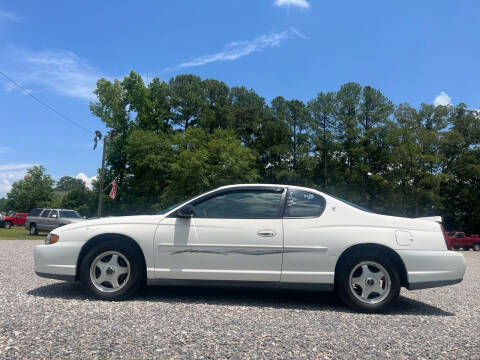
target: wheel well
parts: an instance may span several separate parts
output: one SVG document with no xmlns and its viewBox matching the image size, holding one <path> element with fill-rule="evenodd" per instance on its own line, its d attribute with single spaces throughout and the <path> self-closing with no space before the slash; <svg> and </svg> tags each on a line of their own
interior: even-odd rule
<svg viewBox="0 0 480 360">
<path fill-rule="evenodd" d="M 352 246 L 348 248 L 342 253 L 337 262 L 335 268 L 335 275 L 337 274 L 337 270 L 344 260 L 349 256 L 355 253 L 362 252 L 376 251 L 386 255 L 396 266 L 399 272 L 400 277 L 402 286 L 407 287 L 408 283 L 407 272 L 404 264 L 397 252 L 390 248 L 384 245 L 377 244 L 371 243 L 365 244 L 359 244 Z"/>
<path fill-rule="evenodd" d="M 36 223 L 34 222 L 30 222 L 29 225 L 30 228 L 32 226 L 30 225 L 35 225 L 36 227 Z"/>
<path fill-rule="evenodd" d="M 126 242 L 130 244 L 141 256 L 142 261 L 142 265 L 145 274 L 144 278 L 146 281 L 146 266 L 144 253 L 136 241 L 129 237 L 125 235 L 113 233 L 108 233 L 95 236 L 86 242 L 83 246 L 78 257 L 76 267 L 76 271 L 75 280 L 79 280 L 80 276 L 80 265 L 83 259 L 90 250 L 100 243 L 105 241 L 114 240 L 118 240 Z"/>
</svg>

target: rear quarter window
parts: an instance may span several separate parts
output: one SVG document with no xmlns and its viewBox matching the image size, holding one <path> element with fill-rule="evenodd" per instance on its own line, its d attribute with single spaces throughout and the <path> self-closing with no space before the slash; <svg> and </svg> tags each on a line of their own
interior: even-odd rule
<svg viewBox="0 0 480 360">
<path fill-rule="evenodd" d="M 319 217 L 323 212 L 325 208 L 325 199 L 321 196 L 307 191 L 297 190 L 292 190 L 288 189 L 285 207 L 284 217 L 306 218 L 311 217 Z"/>
<path fill-rule="evenodd" d="M 28 212 L 28 217 L 34 217 L 39 216 L 42 210 L 43 209 L 33 209 L 29 214 Z"/>
</svg>

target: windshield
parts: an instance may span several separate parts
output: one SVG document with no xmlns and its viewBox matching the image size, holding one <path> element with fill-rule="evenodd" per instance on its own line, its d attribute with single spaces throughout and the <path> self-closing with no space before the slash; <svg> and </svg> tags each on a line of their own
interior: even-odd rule
<svg viewBox="0 0 480 360">
<path fill-rule="evenodd" d="M 81 218 L 80 214 L 76 211 L 72 210 L 60 210 L 60 218 Z"/>
<path fill-rule="evenodd" d="M 330 196 L 353 207 L 366 212 L 373 213 L 375 213 L 374 212 L 365 208 L 361 206 L 351 202 L 335 196 L 329 194 L 329 196 Z"/>
</svg>

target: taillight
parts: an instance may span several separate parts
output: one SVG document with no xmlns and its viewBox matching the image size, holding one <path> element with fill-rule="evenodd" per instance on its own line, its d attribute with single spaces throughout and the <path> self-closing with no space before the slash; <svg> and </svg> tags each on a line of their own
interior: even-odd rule
<svg viewBox="0 0 480 360">
<path fill-rule="evenodd" d="M 444 239 L 446 246 L 448 250 L 452 250 L 451 248 L 451 244 L 449 242 L 447 234 L 445 229 L 441 223 L 440 225 Z"/>
</svg>

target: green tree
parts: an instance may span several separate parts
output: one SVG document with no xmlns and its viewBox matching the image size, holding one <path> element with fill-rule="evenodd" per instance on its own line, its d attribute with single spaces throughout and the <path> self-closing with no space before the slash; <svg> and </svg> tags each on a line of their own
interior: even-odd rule
<svg viewBox="0 0 480 360">
<path fill-rule="evenodd" d="M 7 206 L 8 206 L 7 202 L 7 198 L 2 197 L 1 199 L 0 197 L 0 213 L 3 213 L 8 211 L 9 210 Z"/>
<path fill-rule="evenodd" d="M 331 92 L 325 93 L 319 92 L 316 97 L 308 103 L 308 108 L 311 113 L 312 118 L 313 140 L 315 144 L 315 150 L 318 151 L 322 154 L 323 168 L 323 189 L 326 193 L 328 190 L 328 170 L 329 156 L 334 150 L 335 146 L 334 138 L 337 125 L 336 120 L 337 106 L 335 93 Z"/>
<path fill-rule="evenodd" d="M 385 133 L 384 129 L 394 109 L 393 103 L 383 95 L 380 91 L 369 86 L 362 88 L 361 97 L 361 102 L 359 112 L 358 121 L 360 129 L 360 133 L 359 154 L 362 160 L 358 167 L 360 169 L 362 182 L 362 202 L 365 207 L 369 208 L 369 202 L 367 197 L 369 177 L 376 176 L 377 181 L 382 179 L 374 171 L 380 164 L 384 164 L 384 156 L 378 156 L 380 152 L 384 150 L 384 145 L 383 137 Z M 371 192 L 371 198 L 375 192 Z M 375 165 L 375 160 L 379 161 Z"/>
<path fill-rule="evenodd" d="M 287 157 L 283 160 L 289 164 L 289 173 L 283 178 L 288 182 L 302 182 L 302 178 L 306 173 L 307 168 L 304 166 L 310 151 L 310 130 L 311 122 L 310 115 L 304 103 L 296 99 L 288 101 L 282 97 L 277 97 L 272 100 L 272 113 L 277 122 L 282 123 L 287 130 L 287 136 L 284 140 L 288 146 L 288 150 Z"/>
<path fill-rule="evenodd" d="M 269 110 L 264 98 L 260 96 L 252 89 L 248 90 L 244 87 L 232 87 L 229 95 L 230 109 L 230 118 L 232 122 L 231 127 L 235 132 L 245 146 L 250 147 L 254 146 L 261 124 L 269 117 Z"/>
<path fill-rule="evenodd" d="M 212 79 L 207 79 L 202 82 L 204 93 L 205 104 L 200 118 L 199 125 L 210 133 L 212 133 L 216 129 L 224 129 L 231 128 L 232 124 L 231 104 L 229 94 L 230 96 L 230 88 L 223 82 Z"/>
<path fill-rule="evenodd" d="M 360 85 L 356 83 L 345 83 L 337 93 L 337 100 L 338 140 L 342 148 L 340 154 L 342 166 L 346 165 L 347 190 L 345 191 L 348 198 L 355 201 L 356 188 L 354 188 L 354 168 L 359 164 L 359 146 L 361 131 L 359 124 L 361 101 L 361 97 L 362 89 Z"/>
<path fill-rule="evenodd" d="M 165 189 L 164 197 L 167 202 L 178 201 L 219 186 L 236 183 L 247 183 L 256 181 L 258 177 L 255 167 L 255 157 L 251 150 L 241 145 L 240 140 L 236 138 L 234 132 L 230 130 L 215 130 L 211 136 L 200 129 L 189 129 L 185 133 L 177 134 L 174 140 L 177 150 L 173 160 L 170 164 L 170 171 L 168 183 Z"/>
<path fill-rule="evenodd" d="M 82 216 L 92 216 L 96 213 L 97 197 L 95 193 L 85 188 L 82 189 L 77 188 L 73 189 L 61 199 L 60 208 L 71 209 L 78 211 Z"/>
<path fill-rule="evenodd" d="M 80 179 L 74 178 L 70 176 L 64 176 L 59 179 L 59 180 L 56 185 L 55 190 L 60 191 L 69 191 L 75 189 L 83 190 L 87 188 L 84 181 Z"/>
<path fill-rule="evenodd" d="M 18 212 L 27 212 L 36 207 L 48 206 L 53 196 L 53 186 L 54 182 L 50 175 L 46 174 L 44 166 L 35 166 L 27 170 L 27 174 L 24 179 L 13 183 L 12 188 L 7 195 L 7 205 L 9 209 Z"/>
<path fill-rule="evenodd" d="M 185 132 L 189 127 L 196 126 L 201 116 L 203 109 L 206 105 L 205 100 L 205 95 L 200 77 L 193 75 L 179 75 L 171 79 L 169 83 L 171 111 L 173 123 L 178 126 Z"/>
</svg>

